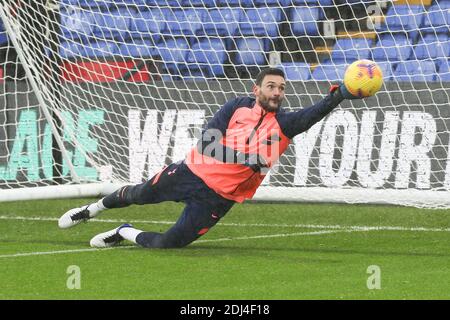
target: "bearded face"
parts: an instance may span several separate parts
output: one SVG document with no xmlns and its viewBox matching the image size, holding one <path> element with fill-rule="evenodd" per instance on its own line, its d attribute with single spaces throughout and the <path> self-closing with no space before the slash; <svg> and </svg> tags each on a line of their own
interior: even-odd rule
<svg viewBox="0 0 450 320">
<path fill-rule="evenodd" d="M 254 86 L 253 91 L 255 95 L 257 103 L 265 110 L 269 112 L 277 111 L 285 97 L 285 81 L 283 77 L 275 75 L 268 75 L 264 77 L 264 78 L 260 86 L 256 85 Z"/>
</svg>

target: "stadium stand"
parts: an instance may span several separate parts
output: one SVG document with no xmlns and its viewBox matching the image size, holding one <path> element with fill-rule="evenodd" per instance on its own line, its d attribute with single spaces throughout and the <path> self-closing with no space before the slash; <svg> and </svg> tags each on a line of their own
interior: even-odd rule
<svg viewBox="0 0 450 320">
<path fill-rule="evenodd" d="M 442 33 L 448 33 L 450 24 L 450 1 L 440 1 L 430 6 L 424 16 L 423 27 L 426 27 L 422 30 L 425 32 Z"/>
<path fill-rule="evenodd" d="M 441 59 L 438 63 L 438 72 L 436 75 L 436 80 L 439 81 L 450 81 L 450 61 L 447 59 Z"/>
<path fill-rule="evenodd" d="M 390 4 L 385 10 L 380 23 L 376 25 L 375 31 L 362 29 L 364 19 L 369 19 L 367 6 L 375 1 L 347 0 L 207 0 L 115 0 L 115 6 L 111 5 L 112 1 L 82 0 L 62 0 L 61 12 L 62 58 L 77 59 L 84 57 L 105 59 L 118 55 L 130 58 L 143 58 L 160 57 L 166 72 L 180 73 L 199 74 L 206 75 L 224 77 L 230 68 L 267 65 L 269 49 L 289 53 L 282 56 L 280 67 L 284 69 L 289 78 L 301 80 L 335 78 L 342 72 L 341 67 L 357 59 L 373 59 L 380 64 L 387 80 L 394 76 L 398 79 L 436 81 L 448 78 L 448 64 L 447 59 L 450 55 L 450 0 L 417 2 L 403 0 Z M 342 18 L 346 22 L 336 22 L 336 38 L 323 38 L 323 22 L 331 18 Z M 414 65 L 427 73 L 422 80 L 414 72 Z M 7 41 L 5 34 L 0 31 L 0 44 Z M 337 65 L 333 72 L 330 61 Z M 317 68 L 310 68 L 317 63 Z"/>
<path fill-rule="evenodd" d="M 345 64 L 340 64 L 322 63 L 316 67 L 312 73 L 312 78 L 316 80 L 333 81 L 338 81 L 342 79 L 344 75 L 346 66 Z"/>
<path fill-rule="evenodd" d="M 208 7 L 213 7 L 216 5 L 216 1 L 214 0 L 183 0 L 182 2 L 182 6 L 191 6 Z"/>
<path fill-rule="evenodd" d="M 306 63 L 284 63 L 278 66 L 284 71 L 287 80 L 292 81 L 301 80 L 303 81 L 311 79 L 310 65 Z"/>
<path fill-rule="evenodd" d="M 381 36 L 378 40 L 376 44 L 372 49 L 372 59 L 375 61 L 381 61 L 385 60 L 392 61 L 401 61 L 406 60 L 410 57 L 413 47 L 409 39 L 406 34 L 393 34 L 389 33 Z"/>
<path fill-rule="evenodd" d="M 154 54 L 159 56 L 166 70 L 174 74 L 180 74 L 180 71 L 186 68 L 187 56 L 190 46 L 188 41 L 184 38 L 177 38 L 175 39 L 163 39 L 157 46 L 155 50 Z"/>
<path fill-rule="evenodd" d="M 392 5 L 388 10 L 385 17 L 385 23 L 377 31 L 402 32 L 408 33 L 413 40 L 417 36 L 419 27 L 420 27 L 424 18 L 424 6 L 420 5 Z"/>
<path fill-rule="evenodd" d="M 101 38 L 116 39 L 122 43 L 127 36 L 130 28 L 130 19 L 129 12 L 126 8 L 121 10 L 113 10 L 106 12 L 98 11 L 94 11 L 92 22 L 95 26 L 93 34 Z"/>
<path fill-rule="evenodd" d="M 396 65 L 396 63 L 392 63 L 391 61 L 380 61 L 376 63 L 379 65 L 379 66 L 382 72 L 384 81 L 390 81 L 394 72 Z"/>
<path fill-rule="evenodd" d="M 436 67 L 434 61 L 418 60 L 408 60 L 406 61 L 400 62 L 395 70 L 394 75 L 397 81 L 432 81 L 435 79 L 436 71 Z"/>
<path fill-rule="evenodd" d="M 277 37 L 279 36 L 279 30 L 278 26 L 282 19 L 282 14 L 281 9 L 277 8 L 253 8 L 251 9 L 247 9 L 241 17 L 239 28 L 240 32 L 242 36 L 254 36 Z"/>
<path fill-rule="evenodd" d="M 94 18 L 91 12 L 78 9 L 62 7 L 61 10 L 61 31 L 65 38 L 72 39 L 78 38 L 77 39 L 83 38 L 84 40 L 94 33 Z"/>
<path fill-rule="evenodd" d="M 155 55 L 155 48 L 153 42 L 150 40 L 136 40 L 132 42 L 134 43 L 124 43 L 119 46 L 119 52 L 118 52 L 121 56 L 128 57 L 134 57 L 147 58 L 151 57 Z"/>
<path fill-rule="evenodd" d="M 448 36 L 443 34 L 428 34 L 422 39 L 420 39 L 415 48 L 414 52 L 415 58 L 420 59 L 431 59 L 445 57 L 450 57 L 450 44 Z"/>
<path fill-rule="evenodd" d="M 187 9 L 162 9 L 164 18 L 167 22 L 165 32 L 166 35 L 175 36 L 188 36 L 195 35 L 201 27 L 202 21 L 202 16 L 203 10 Z"/>
<path fill-rule="evenodd" d="M 248 7 L 253 7 L 254 5 L 252 0 L 217 0 L 216 3 L 219 6 L 231 6 Z"/>
<path fill-rule="evenodd" d="M 147 0 L 146 3 L 147 5 L 154 6 L 160 6 L 158 7 L 165 6 L 176 7 L 180 7 L 183 5 L 183 1 L 181 0 Z"/>
<path fill-rule="evenodd" d="M 207 76 L 216 76 L 220 77 L 224 75 L 224 63 L 227 59 L 227 53 L 225 45 L 221 39 L 204 39 L 194 44 L 189 52 L 187 56 L 187 61 L 189 64 L 189 68 L 194 71 L 198 69 L 199 70 L 204 70 Z"/>
<path fill-rule="evenodd" d="M 247 37 L 245 38 L 241 38 L 236 41 L 236 59 L 235 61 L 237 65 L 262 65 L 267 63 L 265 54 L 268 50 L 269 45 L 267 41 L 263 39 L 259 38 L 253 38 Z"/>
<path fill-rule="evenodd" d="M 287 7 L 291 5 L 293 1 L 289 0 L 255 0 L 253 2 L 256 7 L 268 6 Z"/>
<path fill-rule="evenodd" d="M 339 39 L 336 43 L 332 51 L 331 60 L 337 63 L 350 63 L 356 60 L 362 59 L 366 59 L 370 58 L 371 52 L 371 48 L 372 40 L 367 39 L 363 38 L 351 38 L 347 39 Z"/>
<path fill-rule="evenodd" d="M 199 31 L 199 35 L 205 34 L 211 36 L 223 36 L 227 37 L 236 35 L 238 30 L 239 24 L 241 20 L 242 10 L 238 8 L 221 8 L 219 9 L 211 10 L 206 14 L 202 16 L 202 27 Z"/>
<path fill-rule="evenodd" d="M 9 41 L 8 40 L 5 29 L 3 23 L 0 18 L 0 46 L 5 44 Z"/>
<path fill-rule="evenodd" d="M 333 4 L 333 0 L 293 0 L 292 3 L 294 5 L 306 5 L 304 4 L 312 5 L 316 5 L 326 6 L 331 5 Z"/>
<path fill-rule="evenodd" d="M 163 14 L 160 10 L 156 9 L 150 10 L 144 10 L 136 13 L 136 17 L 130 21 L 130 27 L 129 31 L 131 37 L 135 38 L 150 37 L 156 42 L 160 39 L 163 31 L 166 28 Z"/>
<path fill-rule="evenodd" d="M 295 35 L 319 35 L 319 29 L 317 21 L 319 20 L 320 10 L 322 10 L 318 7 L 310 7 L 304 6 L 306 7 L 295 7 L 291 9 L 290 14 L 290 20 L 292 32 Z"/>
<path fill-rule="evenodd" d="M 93 41 L 95 42 L 91 42 L 89 46 L 83 46 L 84 48 L 84 55 L 88 57 L 97 59 L 102 58 L 109 57 L 115 55 L 119 53 L 119 49 L 117 43 L 113 41 Z"/>
<path fill-rule="evenodd" d="M 65 4 L 74 6 L 89 7 L 97 7 L 99 4 L 99 2 L 95 0 L 61 0 L 61 4 Z M 106 3 L 102 3 L 103 5 Z M 124 1 L 126 0 L 121 0 Z"/>
</svg>

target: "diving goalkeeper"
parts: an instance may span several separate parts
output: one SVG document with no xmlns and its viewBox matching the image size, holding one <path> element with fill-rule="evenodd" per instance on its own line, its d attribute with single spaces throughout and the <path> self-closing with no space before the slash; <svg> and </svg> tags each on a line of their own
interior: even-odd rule
<svg viewBox="0 0 450 320">
<path fill-rule="evenodd" d="M 322 100 L 313 106 L 294 112 L 286 112 L 280 108 L 285 95 L 285 77 L 282 69 L 268 68 L 260 72 L 252 89 L 254 97 L 239 97 L 227 102 L 207 124 L 199 141 L 183 161 L 170 164 L 149 180 L 141 184 L 125 186 L 96 202 L 82 207 L 69 210 L 58 220 L 59 228 L 68 228 L 90 219 L 107 209 L 127 207 L 133 204 L 143 205 L 169 201 L 184 202 L 186 205 L 177 222 L 164 233 L 142 231 L 128 224 L 124 224 L 112 230 L 97 235 L 89 241 L 92 247 L 108 247 L 117 245 L 125 239 L 145 248 L 179 248 L 188 245 L 210 230 L 232 207 L 236 202 L 240 203 L 247 199 L 251 199 L 270 168 L 287 148 L 293 137 L 307 130 L 323 118 L 344 100 L 358 98 L 349 93 L 343 84 L 331 86 L 329 94 Z"/>
</svg>

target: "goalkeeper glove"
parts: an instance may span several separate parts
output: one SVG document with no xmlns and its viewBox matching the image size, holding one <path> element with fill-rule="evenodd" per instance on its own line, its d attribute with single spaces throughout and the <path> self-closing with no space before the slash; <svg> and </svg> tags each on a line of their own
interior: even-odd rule
<svg viewBox="0 0 450 320">
<path fill-rule="evenodd" d="M 348 91 L 344 83 L 341 83 L 337 85 L 332 85 L 330 89 L 330 93 L 334 93 L 336 95 L 340 96 L 344 99 L 360 99 L 360 97 L 356 96 L 355 96 Z"/>
</svg>

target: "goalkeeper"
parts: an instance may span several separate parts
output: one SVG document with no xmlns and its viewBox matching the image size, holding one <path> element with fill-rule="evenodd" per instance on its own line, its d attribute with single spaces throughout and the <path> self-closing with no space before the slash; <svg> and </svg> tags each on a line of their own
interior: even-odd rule
<svg viewBox="0 0 450 320">
<path fill-rule="evenodd" d="M 307 130 L 333 110 L 342 100 L 358 98 L 349 93 L 343 84 L 332 86 L 328 95 L 315 105 L 295 112 L 285 112 L 280 108 L 285 95 L 285 77 L 282 70 L 268 67 L 259 73 L 252 91 L 255 97 L 240 97 L 227 102 L 208 123 L 199 141 L 183 161 L 172 163 L 149 180 L 141 184 L 123 187 L 95 203 L 69 210 L 60 218 L 58 223 L 60 228 L 69 228 L 96 216 L 105 209 L 126 207 L 133 204 L 143 205 L 168 201 L 184 202 L 186 205 L 177 222 L 164 233 L 142 231 L 127 224 L 95 236 L 90 243 L 92 247 L 108 247 L 116 245 L 125 239 L 147 248 L 177 248 L 186 246 L 210 230 L 231 208 L 237 202 L 241 203 L 246 199 L 251 199 L 270 168 L 287 148 L 293 137 Z"/>
</svg>

